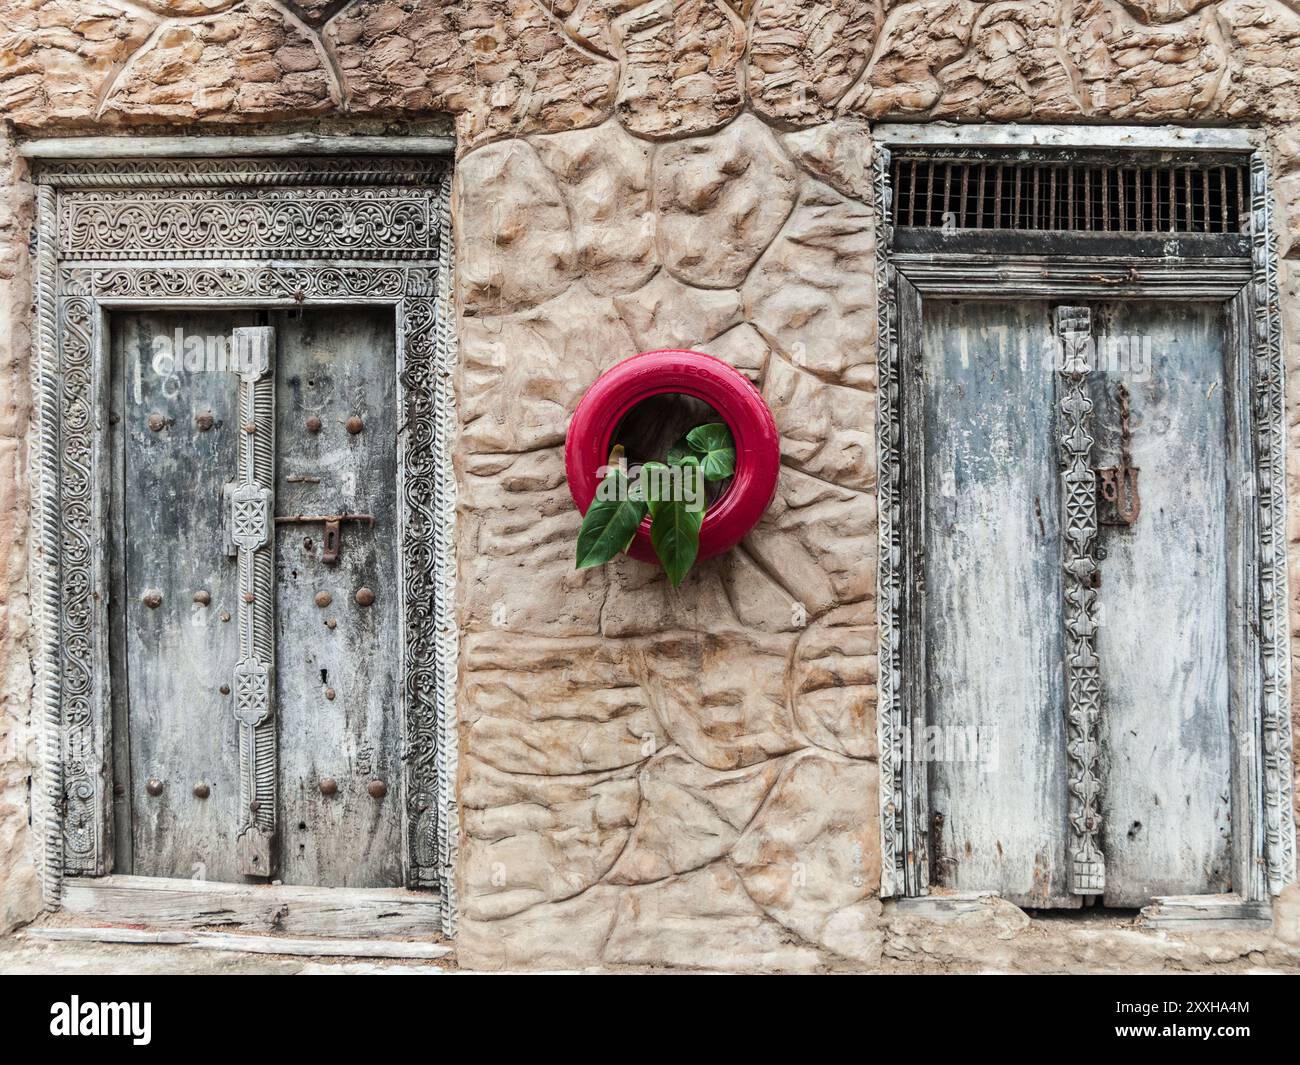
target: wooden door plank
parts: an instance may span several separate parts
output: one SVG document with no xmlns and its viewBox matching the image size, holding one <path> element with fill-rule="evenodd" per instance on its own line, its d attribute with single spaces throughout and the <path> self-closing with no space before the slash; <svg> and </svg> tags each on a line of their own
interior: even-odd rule
<svg viewBox="0 0 1300 1065">
<path fill-rule="evenodd" d="M 401 885 L 401 741 L 397 683 L 400 649 L 396 482 L 397 394 L 394 316 L 390 308 L 320 308 L 276 315 L 279 340 L 277 392 L 279 466 L 275 493 L 280 515 L 352 512 L 374 515 L 374 525 L 344 523 L 337 563 L 323 562 L 323 525 L 283 524 L 277 532 L 277 711 L 280 723 L 282 842 L 280 877 L 285 883 L 356 887 Z M 364 587 L 374 594 L 373 605 L 360 605 L 355 595 Z M 321 782 L 328 778 L 337 784 L 334 794 L 322 794 Z M 321 421 L 317 432 L 306 429 L 308 417 Z M 367 789 L 382 786 L 386 792 L 376 797 Z"/>
<path fill-rule="evenodd" d="M 114 319 L 105 317 L 109 340 L 109 377 L 108 423 L 109 470 L 107 527 L 108 589 L 107 593 L 111 728 L 112 788 L 112 830 L 113 860 L 107 871 L 111 873 L 129 873 L 133 868 L 133 824 L 134 790 L 132 779 L 127 676 L 127 626 L 123 608 L 126 598 L 126 518 L 125 441 L 127 432 L 124 351 L 114 331 Z"/>
<path fill-rule="evenodd" d="M 919 292 L 903 277 L 896 279 L 899 346 L 900 407 L 903 445 L 900 456 L 902 516 L 901 545 L 903 551 L 901 601 L 903 624 L 899 697 L 906 736 L 924 736 L 927 719 L 927 668 L 924 629 L 924 523 L 926 490 L 925 435 L 926 400 L 923 349 L 923 306 Z M 904 858 L 904 888 L 908 897 L 919 897 L 929 891 L 931 872 L 931 829 L 927 764 L 924 759 L 904 757 L 901 764 L 902 790 L 907 799 L 903 805 L 901 823 Z M 911 744 L 904 748 L 905 753 L 913 749 Z"/>
<path fill-rule="evenodd" d="M 1254 404 L 1252 336 L 1253 324 L 1249 285 L 1225 306 L 1225 378 L 1228 383 L 1226 464 L 1229 472 L 1227 499 L 1228 547 L 1228 646 L 1232 751 L 1233 868 L 1232 881 L 1234 891 L 1251 900 L 1267 899 L 1267 863 L 1257 860 L 1265 851 L 1264 825 L 1258 807 L 1264 788 L 1259 757 L 1262 744 L 1259 721 L 1262 704 L 1262 659 L 1260 638 L 1260 575 L 1259 534 L 1252 408 Z"/>
<path fill-rule="evenodd" d="M 1060 491 L 1055 435 L 1055 363 L 1051 356 L 1049 307 L 1040 303 L 1003 304 L 928 300 L 924 303 L 925 474 L 924 619 L 930 736 L 913 736 L 914 754 L 928 758 L 933 879 L 955 891 L 994 891 L 1021 907 L 1078 906 L 1067 881 L 1064 708 L 1059 519 Z"/>
<path fill-rule="evenodd" d="M 207 360 L 206 349 L 188 366 L 183 358 L 167 371 L 164 342 L 194 339 L 206 348 L 206 337 L 228 337 L 233 326 L 250 320 L 250 313 L 188 312 L 138 313 L 112 315 L 112 355 L 121 365 L 121 435 L 125 451 L 122 476 L 123 570 L 113 623 L 123 626 L 125 675 L 114 678 L 114 686 L 125 693 L 129 773 L 118 783 L 130 788 L 132 823 L 131 869 L 140 874 L 235 879 L 233 830 L 237 822 L 238 763 L 230 696 L 219 689 L 229 685 L 238 652 L 236 625 L 237 595 L 236 570 L 223 549 L 223 484 L 235 474 L 237 423 L 235 377 Z M 161 596 L 156 608 L 144 604 L 150 591 Z M 197 416 L 211 413 L 211 428 L 202 428 Z M 161 794 L 149 794 L 149 780 L 161 782 Z M 194 794 L 197 785 L 207 786 L 206 799 Z M 199 592 L 210 597 L 207 605 L 194 600 Z"/>
<path fill-rule="evenodd" d="M 1230 384 L 1225 380 L 1223 316 L 1218 304 L 1113 303 L 1098 308 L 1097 336 L 1113 338 L 1131 365 L 1096 374 L 1096 465 L 1112 465 L 1117 458 L 1119 422 L 1115 393 L 1120 382 L 1129 389 L 1133 464 L 1139 468 L 1141 512 L 1133 526 L 1102 526 L 1097 650 L 1102 663 L 1102 805 L 1107 862 L 1106 905 L 1140 906 L 1156 895 L 1217 894 L 1232 890 L 1231 833 L 1231 753 L 1228 680 L 1227 411 Z M 1110 346 L 1103 342 L 1098 351 L 1104 370 Z"/>
</svg>

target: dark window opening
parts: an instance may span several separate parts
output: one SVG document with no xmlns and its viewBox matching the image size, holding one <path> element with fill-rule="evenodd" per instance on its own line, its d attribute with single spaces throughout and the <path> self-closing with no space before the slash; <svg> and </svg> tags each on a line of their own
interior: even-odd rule
<svg viewBox="0 0 1300 1065">
<path fill-rule="evenodd" d="M 1168 234 L 1250 233 L 1250 171 L 1245 161 L 1152 163 L 923 158 L 899 156 L 892 163 L 893 217 L 894 226 L 959 230 L 990 230 Z"/>
</svg>

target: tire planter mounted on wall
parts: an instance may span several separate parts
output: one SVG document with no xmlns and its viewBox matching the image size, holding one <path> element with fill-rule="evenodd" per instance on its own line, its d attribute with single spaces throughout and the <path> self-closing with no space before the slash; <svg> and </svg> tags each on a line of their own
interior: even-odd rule
<svg viewBox="0 0 1300 1065">
<path fill-rule="evenodd" d="M 626 358 L 602 374 L 583 397 L 569 424 L 565 452 L 566 474 L 573 500 L 585 515 L 600 482 L 600 471 L 607 463 L 614 435 L 622 419 L 637 405 L 655 396 L 674 393 L 688 395 L 708 403 L 728 426 L 736 447 L 735 473 L 730 484 L 706 512 L 700 532 L 698 561 L 726 551 L 737 544 L 756 524 L 774 496 L 780 464 L 779 439 L 770 409 L 750 381 L 724 361 L 698 352 L 683 350 L 655 350 Z M 627 552 L 634 559 L 659 564 L 650 540 L 650 517 L 644 518 Z"/>
</svg>

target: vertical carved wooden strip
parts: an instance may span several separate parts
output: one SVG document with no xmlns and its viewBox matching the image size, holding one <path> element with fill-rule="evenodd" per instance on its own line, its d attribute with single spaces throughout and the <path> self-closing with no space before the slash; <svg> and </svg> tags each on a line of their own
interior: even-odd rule
<svg viewBox="0 0 1300 1065">
<path fill-rule="evenodd" d="M 61 612 L 61 728 L 63 779 L 58 801 L 63 815 L 63 871 L 68 874 L 97 874 L 102 848 L 102 742 L 96 734 L 97 700 L 94 620 L 96 611 L 94 570 L 96 530 L 93 454 L 97 393 L 93 353 L 93 302 L 87 297 L 61 298 L 62 423 L 60 508 L 63 528 L 60 580 Z"/>
<path fill-rule="evenodd" d="M 457 428 L 454 395 L 455 351 L 451 277 L 450 169 L 441 176 L 438 195 L 438 266 L 411 272 L 399 315 L 403 325 L 399 363 L 405 419 L 399 441 L 399 491 L 401 522 L 403 641 L 402 653 L 405 789 L 404 819 L 407 842 L 407 879 L 409 886 L 437 888 L 443 895 L 442 923 L 444 934 L 454 934 L 458 910 L 454 878 L 459 820 L 455 791 L 457 730 L 455 704 L 458 635 L 453 610 L 456 567 L 454 547 L 455 473 L 448 461 Z"/>
<path fill-rule="evenodd" d="M 453 284 L 452 169 L 447 166 L 440 175 L 437 199 L 438 235 L 438 263 L 436 271 L 434 346 L 436 372 L 434 394 L 436 498 L 434 544 L 435 601 L 434 620 L 437 673 L 437 817 L 439 829 L 439 886 L 442 896 L 441 917 L 444 935 L 455 935 L 459 908 L 455 871 L 458 860 L 460 823 L 457 786 L 459 737 L 457 706 L 459 633 L 456 621 L 456 534 L 457 478 L 450 457 L 454 452 L 459 425 L 455 393 L 457 363 L 456 314 Z"/>
<path fill-rule="evenodd" d="M 434 340 L 435 312 L 432 291 L 410 293 L 403 304 L 404 329 L 401 371 L 405 416 L 399 451 L 404 635 L 402 659 L 405 759 L 405 815 L 409 887 L 438 887 L 439 836 L 438 827 L 437 717 L 436 696 L 439 681 L 436 662 L 435 557 L 437 446 L 434 401 Z"/>
<path fill-rule="evenodd" d="M 1062 494 L 1064 515 L 1062 548 L 1066 662 L 1067 765 L 1069 802 L 1070 890 L 1075 895 L 1101 895 L 1105 889 L 1105 861 L 1100 842 L 1101 827 L 1098 729 L 1100 710 L 1100 671 L 1095 649 L 1095 590 L 1099 574 L 1095 556 L 1097 525 L 1096 481 L 1092 463 L 1092 402 L 1087 393 L 1087 377 L 1092 366 L 1091 323 L 1089 307 L 1056 307 L 1056 329 L 1060 353 Z"/>
<path fill-rule="evenodd" d="M 32 522 L 39 535 L 40 551 L 31 551 L 31 580 L 34 623 L 39 634 L 38 680 L 33 693 L 33 714 L 43 722 L 44 788 L 33 790 L 33 821 L 44 826 L 44 844 L 41 866 L 45 907 L 58 909 L 63 875 L 64 834 L 61 801 L 63 782 L 62 718 L 61 581 L 62 516 L 59 504 L 61 464 L 60 454 L 62 402 L 60 383 L 56 209 L 56 191 L 45 184 L 37 189 L 38 249 L 36 282 L 38 301 L 34 394 L 37 398 L 35 424 L 39 446 L 32 450 Z"/>
<path fill-rule="evenodd" d="M 1253 373 L 1259 501 L 1260 642 L 1262 653 L 1262 723 L 1263 825 L 1268 892 L 1276 894 L 1296 877 L 1296 838 L 1293 808 L 1291 704 L 1290 693 L 1291 660 L 1287 568 L 1285 369 L 1280 317 L 1276 241 L 1272 216 L 1272 196 L 1263 155 L 1257 152 L 1251 159 L 1252 205 L 1252 285 L 1254 300 Z"/>
<path fill-rule="evenodd" d="M 272 874 L 272 849 L 275 837 L 277 754 L 273 708 L 274 645 L 273 518 L 274 458 L 274 379 L 270 371 L 275 331 L 268 327 L 244 327 L 233 330 L 239 370 L 239 404 L 241 427 L 237 484 L 231 495 L 231 538 L 237 549 L 240 597 L 238 605 L 239 653 L 233 684 L 235 713 L 239 732 L 240 807 L 237 848 L 237 864 L 241 874 L 266 877 Z"/>
<path fill-rule="evenodd" d="M 879 632 L 879 672 L 877 718 L 881 799 L 882 897 L 905 894 L 907 850 L 904 844 L 903 817 L 905 808 L 900 691 L 901 655 L 900 625 L 902 546 L 899 445 L 901 436 L 899 402 L 900 396 L 893 278 L 889 255 L 892 232 L 890 216 L 889 150 L 878 146 L 874 161 L 876 257 L 878 411 L 877 424 L 879 547 L 877 578 L 877 601 Z"/>
</svg>

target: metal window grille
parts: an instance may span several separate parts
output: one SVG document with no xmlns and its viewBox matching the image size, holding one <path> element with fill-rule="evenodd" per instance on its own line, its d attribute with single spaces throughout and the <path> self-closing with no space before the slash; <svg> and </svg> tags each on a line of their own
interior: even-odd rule
<svg viewBox="0 0 1300 1065">
<path fill-rule="evenodd" d="M 1060 232 L 1177 234 L 1250 233 L 1250 175 L 1246 162 L 1174 163 L 995 160 L 983 159 L 911 158 L 903 156 L 892 161 L 893 223 L 897 227 Z"/>
</svg>

